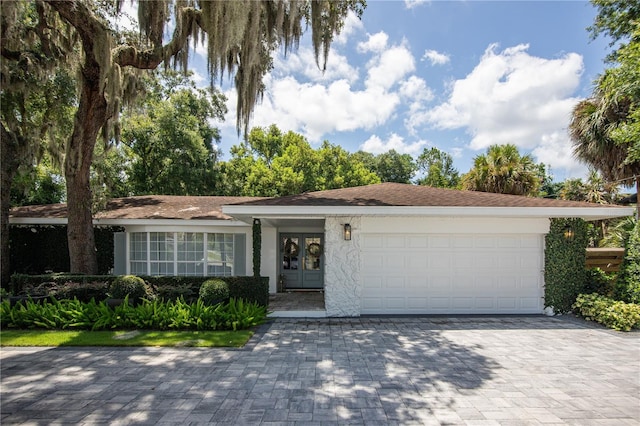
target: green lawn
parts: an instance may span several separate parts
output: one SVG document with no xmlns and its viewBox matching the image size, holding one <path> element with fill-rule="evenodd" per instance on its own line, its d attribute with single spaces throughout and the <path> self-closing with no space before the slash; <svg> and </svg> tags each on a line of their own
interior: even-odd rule
<svg viewBox="0 0 640 426">
<path fill-rule="evenodd" d="M 65 346 L 146 346 L 185 347 L 241 347 L 245 345 L 254 333 L 248 330 L 236 331 L 159 331 L 139 330 L 117 331 L 51 330 L 2 330 L 0 334 L 0 346 L 46 346 L 50 347 Z"/>
</svg>

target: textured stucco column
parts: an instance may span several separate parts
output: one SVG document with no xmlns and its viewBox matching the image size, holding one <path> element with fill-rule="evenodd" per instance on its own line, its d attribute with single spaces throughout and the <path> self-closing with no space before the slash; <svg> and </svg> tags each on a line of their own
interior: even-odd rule
<svg viewBox="0 0 640 426">
<path fill-rule="evenodd" d="M 327 316 L 338 317 L 346 317 L 359 316 L 361 308 L 360 257 L 360 217 L 327 217 L 325 222 L 325 307 Z M 344 241 L 343 227 L 346 223 L 350 224 L 352 229 L 352 237 L 350 241 Z"/>
</svg>

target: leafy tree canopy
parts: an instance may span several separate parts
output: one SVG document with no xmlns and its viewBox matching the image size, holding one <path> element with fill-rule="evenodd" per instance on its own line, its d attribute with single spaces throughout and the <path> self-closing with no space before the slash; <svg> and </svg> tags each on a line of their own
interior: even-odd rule
<svg viewBox="0 0 640 426">
<path fill-rule="evenodd" d="M 429 149 L 425 148 L 417 160 L 417 169 L 425 175 L 416 182 L 420 185 L 424 185 L 443 188 L 454 188 L 458 186 L 460 179 L 458 171 L 453 166 L 453 158 L 447 153 L 434 147 Z"/>
<path fill-rule="evenodd" d="M 320 148 L 314 150 L 302 135 L 290 131 L 284 133 L 274 124 L 267 128 L 253 128 L 244 144 L 232 146 L 230 160 L 222 164 L 224 188 L 223 193 L 227 195 L 260 196 L 273 196 L 290 195 L 311 191 L 357 186 L 380 182 L 379 178 L 354 157 L 342 148 L 325 141 Z"/>
<path fill-rule="evenodd" d="M 505 145 L 493 145 L 488 148 L 487 153 L 475 157 L 472 169 L 462 177 L 462 188 L 468 190 L 508 194 L 533 196 L 537 195 L 540 182 L 538 171 L 538 167 L 534 162 L 532 156 L 528 154 L 521 156 L 516 146 L 511 144 Z"/>
</svg>

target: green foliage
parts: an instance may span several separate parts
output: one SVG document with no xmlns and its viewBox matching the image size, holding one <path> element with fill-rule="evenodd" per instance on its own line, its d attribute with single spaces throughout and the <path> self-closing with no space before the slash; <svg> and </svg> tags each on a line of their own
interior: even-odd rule
<svg viewBox="0 0 640 426">
<path fill-rule="evenodd" d="M 52 294 L 64 286 L 92 284 L 105 286 L 104 297 L 100 296 L 95 299 L 100 300 L 106 297 L 106 290 L 108 286 L 118 276 L 110 275 L 93 276 L 89 275 L 76 275 L 59 273 L 57 274 L 35 275 L 16 274 L 11 277 L 12 294 L 22 294 L 45 295 Z M 198 295 L 202 284 L 208 278 L 199 276 L 145 276 L 141 277 L 157 296 L 166 300 L 175 300 L 182 294 L 186 300 L 191 301 L 193 297 Z M 257 279 L 252 276 L 242 276 L 238 277 L 224 277 L 224 281 L 228 284 L 230 297 L 256 303 L 268 307 L 269 291 L 268 277 L 261 277 Z M 35 288 L 39 289 L 34 293 Z"/>
<path fill-rule="evenodd" d="M 633 328 L 640 328 L 640 305 L 614 300 L 594 293 L 595 294 L 580 294 L 573 306 L 577 313 L 586 319 L 591 321 L 595 321 L 615 330 L 624 331 L 629 331 Z"/>
<path fill-rule="evenodd" d="M 18 206 L 48 204 L 54 204 L 63 202 L 65 195 L 65 188 L 64 179 L 59 170 L 50 165 L 51 161 L 46 156 L 39 164 L 19 167 L 11 187 L 11 206 Z"/>
<path fill-rule="evenodd" d="M 443 188 L 456 188 L 459 183 L 460 179 L 458 171 L 453 166 L 453 158 L 447 153 L 434 147 L 430 149 L 425 148 L 417 160 L 417 167 L 425 176 L 416 182 L 420 185 Z"/>
<path fill-rule="evenodd" d="M 0 327 L 5 328 L 30 329 L 36 328 L 45 329 L 70 329 L 101 330 L 124 329 L 185 330 L 237 330 L 250 328 L 261 324 L 266 320 L 267 312 L 266 307 L 232 298 L 227 303 L 210 306 L 199 300 L 193 303 L 188 303 L 181 299 L 174 301 L 144 300 L 138 305 L 129 304 L 127 297 L 124 304 L 111 308 L 105 300 L 97 303 L 93 300 L 87 303 L 80 302 L 76 299 L 59 301 L 52 298 L 50 302 L 40 304 L 30 301 L 11 306 L 8 300 L 0 302 Z"/>
<path fill-rule="evenodd" d="M 504 145 L 493 145 L 488 148 L 487 153 L 475 157 L 473 168 L 463 176 L 461 181 L 463 189 L 468 190 L 517 195 L 536 195 L 540 184 L 538 173 L 538 167 L 530 154 L 521 156 L 516 146 L 511 144 Z"/>
<path fill-rule="evenodd" d="M 376 173 L 382 182 L 410 183 L 417 168 L 410 154 L 401 154 L 393 149 L 385 153 L 379 154 L 376 158 Z"/>
<path fill-rule="evenodd" d="M 70 266 L 66 226 L 52 225 L 11 225 L 10 230 L 10 244 L 11 274 L 42 274 L 52 271 L 60 272 L 69 271 Z M 108 274 L 114 265 L 113 248 L 114 233 L 125 231 L 122 227 L 101 226 L 94 228 L 99 274 Z"/>
<path fill-rule="evenodd" d="M 640 221 L 637 221 L 635 227 L 629 236 L 626 245 L 624 258 L 620 268 L 618 280 L 614 292 L 616 299 L 636 304 L 640 304 Z"/>
<path fill-rule="evenodd" d="M 611 296 L 614 290 L 614 286 L 617 281 L 617 273 L 613 272 L 606 272 L 599 268 L 586 269 L 585 276 L 586 276 L 585 283 L 581 292 L 588 293 L 597 293 L 604 296 Z"/>
<path fill-rule="evenodd" d="M 252 241 L 253 246 L 252 247 L 253 274 L 254 278 L 260 278 L 261 260 L 261 250 L 262 242 L 261 223 L 260 219 L 254 219 L 252 227 L 253 236 Z"/>
<path fill-rule="evenodd" d="M 200 299 L 205 303 L 209 305 L 219 303 L 228 300 L 230 292 L 228 284 L 224 281 L 220 279 L 209 279 L 204 282 L 200 288 L 199 295 Z"/>
<path fill-rule="evenodd" d="M 195 293 L 192 288 L 187 284 L 179 284 L 175 285 L 162 285 L 157 288 L 155 292 L 158 298 L 158 299 L 166 301 L 174 301 L 181 298 L 189 302 L 193 301 Z"/>
<path fill-rule="evenodd" d="M 117 299 L 123 299 L 128 296 L 130 299 L 135 301 L 151 297 L 151 292 L 143 279 L 139 277 L 131 275 L 126 275 L 124 276 L 118 276 L 110 283 L 108 292 L 111 297 Z"/>
<path fill-rule="evenodd" d="M 106 298 L 109 283 L 116 278 L 116 276 L 108 275 L 93 276 L 89 275 L 75 275 L 64 273 L 51 273 L 53 274 L 37 275 L 15 274 L 11 277 L 11 283 L 12 293 L 17 295 L 21 294 L 34 295 L 53 295 L 60 299 L 77 297 L 82 300 L 84 300 L 83 294 L 91 294 L 98 300 Z"/>
<path fill-rule="evenodd" d="M 354 156 L 340 147 L 326 142 L 316 151 L 302 135 L 290 131 L 283 134 L 274 124 L 268 128 L 253 128 L 244 143 L 231 147 L 231 159 L 222 165 L 225 187 L 223 191 L 224 195 L 261 196 L 276 196 L 291 195 L 311 191 L 358 186 L 374 183 L 379 183 L 380 179 Z"/>
<path fill-rule="evenodd" d="M 213 119 L 222 120 L 226 111 L 224 95 L 211 88 L 198 89 L 188 75 L 181 78 L 174 72 L 168 72 L 159 77 L 160 82 L 150 81 L 150 92 L 139 105 L 137 109 L 128 114 L 122 121 L 122 142 L 127 148 L 123 153 L 131 159 L 128 171 L 129 184 L 134 194 L 199 195 L 208 195 L 215 194 L 219 179 L 216 163 L 218 154 L 214 144 L 219 141 L 219 131 L 210 124 Z"/>
<path fill-rule="evenodd" d="M 564 313 L 569 312 L 578 295 L 582 292 L 586 279 L 586 272 L 585 268 L 587 239 L 586 232 L 586 223 L 580 219 L 552 219 L 549 232 L 546 237 L 545 260 L 545 268 L 544 272 L 545 282 L 545 307 L 552 307 L 555 313 Z M 573 231 L 574 235 L 573 239 L 567 239 L 564 234 L 568 226 Z"/>
</svg>

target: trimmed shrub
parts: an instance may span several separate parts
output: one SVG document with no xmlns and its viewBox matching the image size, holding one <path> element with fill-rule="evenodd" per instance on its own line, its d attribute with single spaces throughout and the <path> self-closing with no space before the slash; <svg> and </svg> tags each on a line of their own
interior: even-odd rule
<svg viewBox="0 0 640 426">
<path fill-rule="evenodd" d="M 224 281 L 220 279 L 209 279 L 204 282 L 200 288 L 199 292 L 199 296 L 206 304 L 211 305 L 218 304 L 216 303 L 226 302 L 229 298 L 230 293 L 228 284 Z"/>
<path fill-rule="evenodd" d="M 68 299 L 66 300 L 77 299 L 82 302 L 88 302 L 92 299 L 99 301 L 107 298 L 107 296 L 109 285 L 107 282 L 95 282 L 85 283 L 67 282 L 55 292 L 49 292 L 49 295 L 54 297 L 59 300 Z"/>
<path fill-rule="evenodd" d="M 68 283 L 82 284 L 97 283 L 105 283 L 107 287 L 115 280 L 120 277 L 112 275 L 93 276 L 83 275 L 61 274 L 36 275 L 14 274 L 11 281 L 12 289 L 11 293 L 15 295 L 24 294 L 29 294 L 32 289 L 41 285 L 40 295 L 50 295 L 49 289 L 60 288 Z M 141 276 L 152 291 L 167 300 L 174 300 L 181 295 L 188 301 L 195 301 L 199 294 L 200 288 L 203 282 L 213 277 L 191 276 Z M 269 282 L 268 277 L 261 277 L 257 279 L 252 276 L 241 276 L 237 277 L 224 277 L 223 279 L 228 285 L 230 298 L 242 299 L 246 302 L 254 302 L 262 306 L 268 306 L 269 294 Z M 104 297 L 96 298 L 96 300 L 107 297 L 106 291 Z"/>
<path fill-rule="evenodd" d="M 621 301 L 617 301 L 594 293 L 592 294 L 580 294 L 573 306 L 574 310 L 581 316 L 586 319 L 591 321 L 595 321 L 615 330 L 624 331 L 629 331 L 633 328 L 640 328 L 640 305 L 634 304 L 628 304 Z"/>
<path fill-rule="evenodd" d="M 108 292 L 110 296 L 115 299 L 123 299 L 128 296 L 130 300 L 134 301 L 146 298 L 150 298 L 151 294 L 150 290 L 143 279 L 139 277 L 131 275 L 126 275 L 124 276 L 119 276 L 111 282 Z"/>
<path fill-rule="evenodd" d="M 38 275 L 16 274 L 12 275 L 11 280 L 11 290 L 12 294 L 30 294 L 36 288 L 40 288 L 48 294 L 55 289 L 57 289 L 69 283 L 79 284 L 100 283 L 104 283 L 108 286 L 118 276 L 110 275 L 81 275 L 65 273 L 51 273 L 53 274 Z"/>
<path fill-rule="evenodd" d="M 640 221 L 637 221 L 635 226 L 630 235 L 626 243 L 625 255 L 621 265 L 617 283 L 615 287 L 614 295 L 616 299 L 631 303 L 640 304 Z"/>
<path fill-rule="evenodd" d="M 192 302 L 196 299 L 195 294 L 191 286 L 184 284 L 178 284 L 177 286 L 167 285 L 162 285 L 158 287 L 155 292 L 157 296 L 160 300 L 169 301 L 173 301 L 177 300 L 181 298 L 186 301 Z"/>
</svg>

